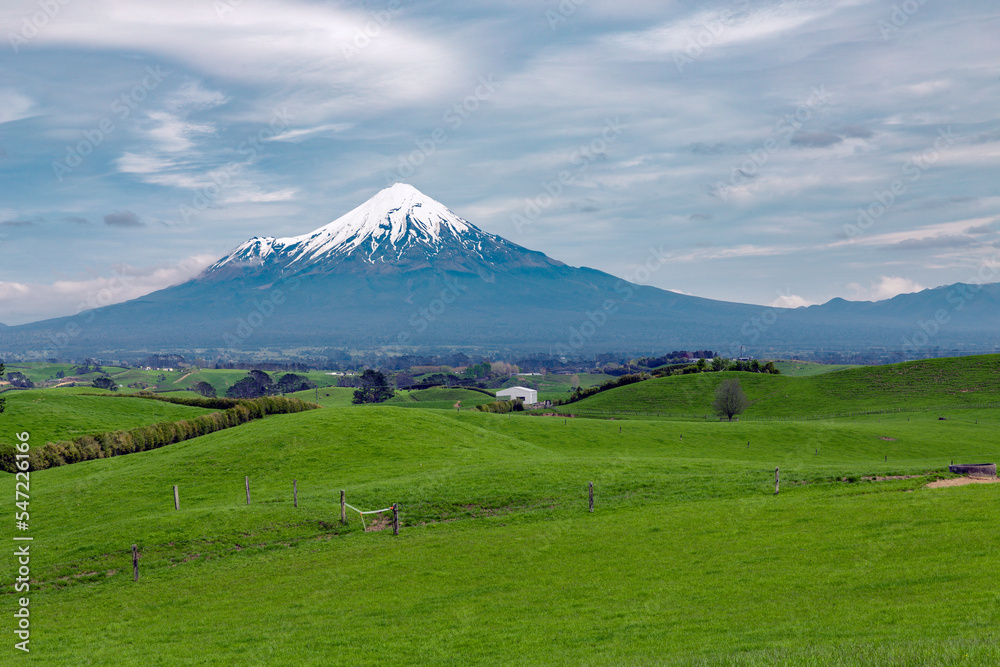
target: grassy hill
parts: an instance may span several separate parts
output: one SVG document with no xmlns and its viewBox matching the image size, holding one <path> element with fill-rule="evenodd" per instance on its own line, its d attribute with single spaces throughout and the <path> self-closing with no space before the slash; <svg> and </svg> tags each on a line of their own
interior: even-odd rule
<svg viewBox="0 0 1000 667">
<path fill-rule="evenodd" d="M 288 394 L 288 396 L 298 398 L 305 401 L 315 402 L 324 407 L 349 407 L 352 403 L 354 389 L 346 387 L 327 386 L 317 389 L 311 389 Z"/>
<path fill-rule="evenodd" d="M 454 409 L 457 403 L 461 403 L 461 408 L 468 409 L 480 404 L 491 403 L 495 401 L 495 397 L 478 391 L 460 388 L 433 387 L 428 389 L 408 391 L 398 391 L 394 397 L 386 402 L 387 405 L 395 405 L 401 407 L 412 407 L 438 409 Z"/>
<path fill-rule="evenodd" d="M 210 410 L 136 398 L 108 398 L 101 395 L 108 392 L 86 388 L 60 388 L 41 390 L 9 391 L 2 395 L 7 399 L 6 410 L 0 418 L 9 426 L 0 431 L 0 444 L 11 444 L 15 442 L 14 432 L 31 432 L 33 445 L 40 446 L 49 442 L 112 430 L 132 428 L 164 421 L 175 421 L 213 412 Z"/>
<path fill-rule="evenodd" d="M 789 360 L 785 361 L 776 361 L 775 365 L 782 374 L 795 377 L 800 376 L 808 376 L 821 374 L 859 367 L 856 365 L 834 364 L 824 364 L 813 362 L 794 360 Z"/>
<path fill-rule="evenodd" d="M 753 405 L 745 412 L 745 418 L 796 417 L 814 417 L 874 411 L 962 406 L 1000 402 L 1000 355 L 925 360 L 892 365 L 859 367 L 829 373 L 799 377 L 733 372 L 694 374 L 655 379 L 610 390 L 558 409 L 576 414 L 624 414 L 628 411 L 666 415 L 713 416 L 711 407 L 716 387 L 726 378 L 737 377 Z"/>
<path fill-rule="evenodd" d="M 1000 611 L 995 592 L 980 579 L 997 563 L 1000 484 L 927 490 L 927 478 L 844 482 L 874 475 L 920 475 L 944 469 L 950 459 L 983 460 L 1000 452 L 1000 414 L 993 410 L 951 411 L 938 415 L 893 415 L 877 421 L 744 422 L 635 420 L 624 422 L 426 410 L 379 405 L 276 416 L 153 451 L 32 473 L 32 657 L 45 664 L 136 662 L 154 655 L 164 664 L 554 664 L 994 664 L 1000 657 Z M 339 525 L 339 490 L 363 510 L 401 503 L 402 533 L 362 532 L 356 513 Z M 130 545 L 141 546 L 141 580 L 131 581 Z M 17 604 L 8 586 L 0 602 L 8 619 Z M 0 574 L 13 581 L 15 560 L 0 558 Z M 595 482 L 596 512 L 587 512 L 587 481 Z M 13 498 L 14 479 L 0 476 L 0 493 Z M 775 466 L 782 468 L 782 493 L 773 495 Z M 181 510 L 174 511 L 171 486 L 180 487 Z M 246 505 L 244 476 L 251 479 L 252 504 Z M 298 480 L 298 508 L 292 504 L 292 479 Z"/>
</svg>

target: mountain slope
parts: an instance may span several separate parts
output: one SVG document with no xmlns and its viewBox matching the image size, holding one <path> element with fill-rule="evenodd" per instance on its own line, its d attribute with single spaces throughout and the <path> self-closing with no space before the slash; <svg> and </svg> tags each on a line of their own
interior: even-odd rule
<svg viewBox="0 0 1000 667">
<path fill-rule="evenodd" d="M 941 348 L 950 352 L 982 352 L 1000 345 L 1000 286 L 951 286 L 869 304 L 835 300 L 823 305 L 791 310 L 710 300 L 637 285 L 593 269 L 572 267 L 482 230 L 409 185 L 396 184 L 332 222 L 309 233 L 290 237 L 255 237 L 240 245 L 193 280 L 123 303 L 60 318 L 0 330 L 0 353 L 41 357 L 118 356 L 185 351 L 212 356 L 287 349 L 320 353 L 331 348 L 400 351 L 415 347 L 544 352 L 566 355 L 613 351 L 648 354 L 674 349 L 711 348 L 725 355 L 802 355 L 833 350 L 901 349 L 917 356 Z"/>
<path fill-rule="evenodd" d="M 381 191 L 365 203 L 327 225 L 307 234 L 287 238 L 255 237 L 240 245 L 229 255 L 207 269 L 202 279 L 215 280 L 235 276 L 276 278 L 299 274 L 334 273 L 399 274 L 429 268 L 488 276 L 494 270 L 511 270 L 530 267 L 557 267 L 562 263 L 483 231 L 409 185 L 397 184 Z"/>
</svg>

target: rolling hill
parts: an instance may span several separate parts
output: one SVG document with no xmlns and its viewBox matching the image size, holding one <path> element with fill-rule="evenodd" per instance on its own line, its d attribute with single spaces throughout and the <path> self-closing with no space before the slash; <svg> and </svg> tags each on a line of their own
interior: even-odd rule
<svg viewBox="0 0 1000 667">
<path fill-rule="evenodd" d="M 157 450 L 32 472 L 31 579 L 32 651 L 42 663 L 133 662 L 151 654 L 169 664 L 330 664 L 331 657 L 348 664 L 509 663 L 889 664 L 965 661 L 985 665 L 999 657 L 993 592 L 978 579 L 996 560 L 997 485 L 926 489 L 951 457 L 977 457 L 998 447 L 996 411 L 939 423 L 935 416 L 864 423 L 746 423 L 571 420 L 361 405 L 276 416 Z M 399 502 L 403 527 L 396 538 L 372 515 L 381 532 L 362 532 L 357 513 L 339 525 L 339 489 L 356 508 L 375 509 Z M 17 599 L 9 588 L 0 599 L 5 614 L 13 613 Z M 139 548 L 140 581 L 132 582 L 132 544 Z M 883 481 L 840 481 L 887 474 L 918 477 Z M 587 512 L 587 481 L 595 482 L 596 512 Z M 14 559 L 0 561 L 0 574 L 13 581 Z M 782 469 L 782 494 L 772 495 L 776 465 Z M 0 491 L 13 495 L 14 476 L 3 475 Z M 891 460 L 883 464 L 884 436 L 892 436 Z M 173 510 L 172 485 L 180 489 L 180 511 Z M 244 478 L 250 479 L 252 504 L 245 499 Z M 298 508 L 292 503 L 292 479 L 298 487 Z"/>
<path fill-rule="evenodd" d="M 704 415 L 714 418 L 711 407 L 716 387 L 726 378 L 738 378 L 747 395 L 754 403 L 744 414 L 746 418 L 808 418 L 869 411 L 909 410 L 945 406 L 957 407 L 988 403 L 1000 403 L 1000 355 L 974 356 L 915 361 L 891 365 L 862 367 L 803 377 L 736 372 L 693 374 L 654 379 L 609 390 L 555 409 L 566 413 L 625 416 L 629 412 L 678 416 Z"/>
</svg>

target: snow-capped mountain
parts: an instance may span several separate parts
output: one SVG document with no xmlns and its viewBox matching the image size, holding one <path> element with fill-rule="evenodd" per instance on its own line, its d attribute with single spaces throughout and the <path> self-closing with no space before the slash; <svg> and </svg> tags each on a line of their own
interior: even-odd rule
<svg viewBox="0 0 1000 667">
<path fill-rule="evenodd" d="M 560 266 L 561 263 L 482 230 L 408 184 L 398 183 L 379 192 L 366 202 L 332 222 L 309 233 L 285 238 L 255 237 L 240 245 L 227 256 L 206 270 L 205 277 L 253 276 L 265 273 L 281 276 L 351 271 L 355 272 L 396 273 L 428 268 L 478 274 L 489 273 L 497 269 L 509 269 L 530 266 Z"/>
<path fill-rule="evenodd" d="M 396 351 L 457 348 L 552 353 L 562 356 L 611 351 L 655 354 L 674 349 L 714 349 L 732 357 L 745 347 L 752 354 L 809 354 L 816 350 L 856 350 L 877 347 L 917 356 L 933 346 L 954 351 L 1000 348 L 1000 285 L 954 285 L 869 304 L 836 300 L 821 306 L 785 310 L 699 298 L 632 283 L 588 267 L 572 267 L 482 230 L 407 184 L 396 184 L 326 226 L 300 236 L 251 238 L 193 280 L 125 302 L 66 317 L 0 329 L 0 358 L 12 351 L 39 358 L 75 358 L 192 351 L 214 358 L 258 350 L 367 350 Z"/>
</svg>

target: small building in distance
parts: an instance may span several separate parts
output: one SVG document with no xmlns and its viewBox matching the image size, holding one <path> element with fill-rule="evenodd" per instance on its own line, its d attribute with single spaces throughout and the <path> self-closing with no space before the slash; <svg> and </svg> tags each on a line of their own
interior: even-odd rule
<svg viewBox="0 0 1000 667">
<path fill-rule="evenodd" d="M 509 388 L 497 391 L 496 396 L 498 400 L 511 400 L 520 399 L 527 405 L 532 405 L 538 402 L 536 390 L 519 386 Z"/>
</svg>

